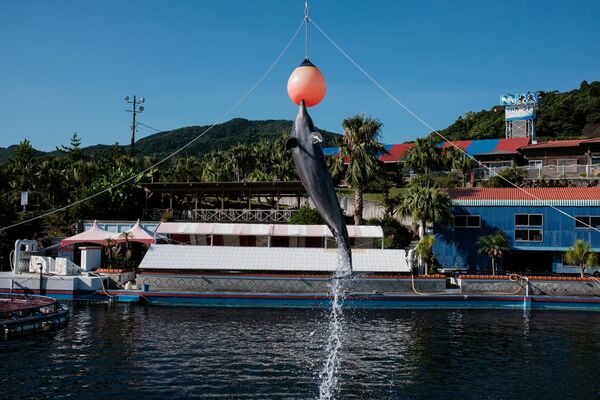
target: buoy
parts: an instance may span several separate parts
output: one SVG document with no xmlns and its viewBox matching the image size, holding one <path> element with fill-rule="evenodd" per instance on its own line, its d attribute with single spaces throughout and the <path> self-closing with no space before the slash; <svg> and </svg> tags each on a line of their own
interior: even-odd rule
<svg viewBox="0 0 600 400">
<path fill-rule="evenodd" d="M 304 100 L 306 106 L 311 107 L 316 105 L 322 101 L 326 93 L 326 83 L 323 75 L 319 69 L 306 58 L 292 73 L 289 78 L 287 87 L 288 95 L 293 102 L 298 105 Z"/>
</svg>

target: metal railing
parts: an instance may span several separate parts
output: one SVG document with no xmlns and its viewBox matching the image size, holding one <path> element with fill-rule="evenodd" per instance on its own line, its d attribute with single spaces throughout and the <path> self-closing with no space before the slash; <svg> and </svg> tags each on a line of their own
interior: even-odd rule
<svg viewBox="0 0 600 400">
<path fill-rule="evenodd" d="M 254 209 L 198 209 L 180 210 L 158 209 L 144 209 L 144 218 L 152 220 L 170 219 L 178 221 L 218 222 L 257 223 L 287 223 L 296 210 Z"/>
<path fill-rule="evenodd" d="M 573 164 L 569 165 L 548 165 L 539 167 L 537 166 L 520 166 L 516 168 L 526 171 L 527 179 L 583 179 L 600 178 L 600 164 Z M 489 168 L 474 168 L 474 177 L 476 181 L 482 181 L 487 180 L 492 176 L 499 173 L 503 170 L 512 167 L 493 167 Z"/>
</svg>

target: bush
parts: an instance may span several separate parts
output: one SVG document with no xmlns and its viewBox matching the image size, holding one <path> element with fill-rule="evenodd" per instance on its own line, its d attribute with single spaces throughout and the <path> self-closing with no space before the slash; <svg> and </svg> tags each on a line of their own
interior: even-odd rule
<svg viewBox="0 0 600 400">
<path fill-rule="evenodd" d="M 382 227 L 384 234 L 384 248 L 402 249 L 406 248 L 414 238 L 414 234 L 397 220 L 393 218 L 388 217 L 382 219 L 372 218 L 367 221 L 367 225 L 378 225 Z M 379 240 L 375 242 L 377 246 L 381 246 L 381 241 Z"/>
<path fill-rule="evenodd" d="M 289 224 L 312 225 L 320 225 L 325 223 L 319 214 L 316 209 L 314 209 L 307 207 L 300 207 L 299 209 L 293 212 L 290 218 Z"/>
<path fill-rule="evenodd" d="M 498 174 L 500 176 L 492 176 L 484 185 L 485 187 L 494 188 L 512 187 L 513 186 L 506 181 L 507 180 L 520 187 L 524 184 L 525 180 L 528 176 L 526 171 L 523 169 L 515 167 L 512 167 L 501 170 Z"/>
</svg>

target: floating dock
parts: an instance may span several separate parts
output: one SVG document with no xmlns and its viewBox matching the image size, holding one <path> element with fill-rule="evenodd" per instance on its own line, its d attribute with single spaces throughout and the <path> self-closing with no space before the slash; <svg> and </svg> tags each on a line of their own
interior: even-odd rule
<svg viewBox="0 0 600 400">
<path fill-rule="evenodd" d="M 28 333 L 39 331 L 44 331 L 58 328 L 66 324 L 69 319 L 69 313 L 67 308 L 55 299 L 43 296 L 36 296 L 13 294 L 0 294 L 0 334 L 6 337 L 22 335 Z"/>
</svg>

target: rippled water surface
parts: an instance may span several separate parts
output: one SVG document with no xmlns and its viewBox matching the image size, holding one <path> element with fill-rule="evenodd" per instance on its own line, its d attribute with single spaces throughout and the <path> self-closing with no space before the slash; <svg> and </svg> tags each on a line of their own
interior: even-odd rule
<svg viewBox="0 0 600 400">
<path fill-rule="evenodd" d="M 192 398 L 225 399 L 309 399 L 319 397 L 319 371 L 323 364 L 327 319 L 326 310 L 215 309 L 126 306 L 75 306 L 70 325 L 59 331 L 0 342 L 0 398 L 147 399 Z M 522 311 L 467 310 L 453 311 L 346 311 L 346 332 L 340 370 L 338 399 L 600 399 L 600 313 L 536 311 L 524 315 Z"/>
</svg>

